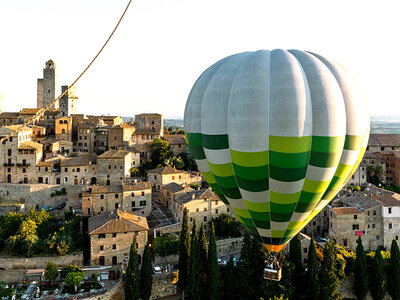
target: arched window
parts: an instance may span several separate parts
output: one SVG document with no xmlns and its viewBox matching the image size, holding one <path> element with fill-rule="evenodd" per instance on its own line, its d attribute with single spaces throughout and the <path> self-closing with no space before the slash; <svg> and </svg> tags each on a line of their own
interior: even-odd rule
<svg viewBox="0 0 400 300">
<path fill-rule="evenodd" d="M 61 132 L 63 133 L 61 134 L 65 134 L 66 132 L 64 128 L 63 128 Z"/>
</svg>

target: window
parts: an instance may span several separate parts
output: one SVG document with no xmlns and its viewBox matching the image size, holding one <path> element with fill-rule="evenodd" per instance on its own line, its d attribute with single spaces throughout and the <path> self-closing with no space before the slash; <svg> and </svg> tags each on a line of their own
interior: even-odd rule
<svg viewBox="0 0 400 300">
<path fill-rule="evenodd" d="M 140 201 L 140 206 L 146 206 L 146 201 L 144 200 L 145 201 Z"/>
<path fill-rule="evenodd" d="M 308 249 L 307 248 L 303 248 L 303 253 L 307 253 Z"/>
<path fill-rule="evenodd" d="M 172 176 L 172 180 L 175 180 L 175 176 Z"/>
<path fill-rule="evenodd" d="M 26 173 L 26 169 L 24 167 L 22 170 L 22 173 Z"/>
<path fill-rule="evenodd" d="M 370 228 L 370 224 L 368 224 L 367 226 L 368 230 Z"/>
<path fill-rule="evenodd" d="M 205 206 L 204 211 L 207 211 L 207 208 Z"/>
<path fill-rule="evenodd" d="M 8 149 L 8 156 L 11 156 L 12 154 L 12 149 Z"/>
<path fill-rule="evenodd" d="M 196 208 L 196 212 L 199 212 L 199 208 Z"/>
<path fill-rule="evenodd" d="M 117 233 L 112 233 L 112 237 L 114 238 L 117 237 Z"/>
<path fill-rule="evenodd" d="M 368 216 L 370 216 L 370 211 L 367 212 Z"/>
<path fill-rule="evenodd" d="M 101 207 L 100 210 L 102 213 L 104 211 L 104 207 Z"/>
<path fill-rule="evenodd" d="M 359 224 L 353 224 L 352 226 L 353 230 L 358 230 L 359 228 Z"/>
<path fill-rule="evenodd" d="M 215 213 L 218 214 L 218 209 L 215 209 Z"/>
<path fill-rule="evenodd" d="M 190 222 L 194 221 L 193 220 L 192 216 L 190 219 Z"/>
<path fill-rule="evenodd" d="M 388 226 L 389 229 L 392 229 L 392 223 L 389 223 Z"/>
<path fill-rule="evenodd" d="M 392 212 L 392 208 L 388 208 L 388 214 L 391 214 Z"/>
<path fill-rule="evenodd" d="M 332 217 L 332 212 L 330 212 L 330 217 Z"/>
<path fill-rule="evenodd" d="M 68 168 L 65 168 L 64 171 L 67 172 L 68 172 Z"/>
<path fill-rule="evenodd" d="M 103 251 L 104 249 L 104 245 L 100 245 L 99 248 L 100 251 Z"/>
<path fill-rule="evenodd" d="M 376 239 L 379 240 L 379 235 L 376 235 Z"/>
<path fill-rule="evenodd" d="M 375 228 L 375 224 L 373 222 L 372 227 L 373 228 Z"/>
<path fill-rule="evenodd" d="M 332 225 L 332 221 L 330 224 L 331 229 L 333 226 Z"/>
<path fill-rule="evenodd" d="M 204 217 L 204 222 L 208 221 L 207 220 L 207 217 L 205 215 Z"/>
<path fill-rule="evenodd" d="M 104 195 L 100 195 L 100 199 L 104 199 Z"/>
<path fill-rule="evenodd" d="M 395 238 L 397 242 L 398 239 L 398 236 L 396 234 Z"/>
<path fill-rule="evenodd" d="M 115 198 L 117 199 L 118 198 L 118 194 L 115 194 Z"/>
<path fill-rule="evenodd" d="M 117 249 L 116 244 L 113 244 L 112 247 L 113 250 L 116 250 Z"/>
<path fill-rule="evenodd" d="M 374 209 L 373 214 L 374 215 L 376 215 L 376 211 Z"/>
<path fill-rule="evenodd" d="M 356 220 L 357 219 L 357 215 L 354 215 L 354 219 Z"/>
<path fill-rule="evenodd" d="M 80 172 L 80 168 L 77 168 L 77 172 Z"/>
<path fill-rule="evenodd" d="M 109 164 L 108 169 L 111 169 L 111 165 L 110 166 Z"/>
<path fill-rule="evenodd" d="M 106 238 L 106 234 L 99 234 L 98 236 L 99 240 L 101 238 Z"/>
<path fill-rule="evenodd" d="M 311 225 L 316 226 L 316 221 L 313 221 L 313 224 Z"/>
<path fill-rule="evenodd" d="M 143 190 L 141 193 L 141 196 L 145 196 L 145 192 Z"/>
<path fill-rule="evenodd" d="M 343 246 L 346 247 L 348 246 L 348 241 L 349 240 L 345 239 L 343 241 Z"/>
<path fill-rule="evenodd" d="M 115 203 L 115 209 L 118 209 L 119 205 L 119 203 Z"/>
</svg>

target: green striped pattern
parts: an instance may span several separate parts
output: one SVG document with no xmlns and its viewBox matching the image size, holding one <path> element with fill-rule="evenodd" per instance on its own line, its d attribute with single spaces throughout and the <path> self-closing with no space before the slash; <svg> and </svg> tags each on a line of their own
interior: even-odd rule
<svg viewBox="0 0 400 300">
<path fill-rule="evenodd" d="M 195 160 L 205 179 L 223 202 L 233 210 L 237 218 L 259 242 L 271 245 L 284 245 L 321 211 L 346 183 L 356 169 L 364 154 L 369 134 L 369 120 L 366 112 L 362 109 L 364 101 L 346 71 L 338 65 L 317 55 L 295 50 L 275 50 L 239 54 L 220 61 L 204 72 L 196 82 L 189 96 L 185 111 L 185 133 L 189 151 Z"/>
</svg>

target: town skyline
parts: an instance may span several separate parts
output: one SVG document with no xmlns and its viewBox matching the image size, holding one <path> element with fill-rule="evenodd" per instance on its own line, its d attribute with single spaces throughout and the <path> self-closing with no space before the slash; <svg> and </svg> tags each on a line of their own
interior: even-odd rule
<svg viewBox="0 0 400 300">
<path fill-rule="evenodd" d="M 206 1 L 200 6 L 194 2 L 177 0 L 167 4 L 160 1 L 142 1 L 134 2 L 109 46 L 89 71 L 76 86 L 80 100 L 79 113 L 125 115 L 125 111 L 138 112 L 154 112 L 154 107 L 166 117 L 182 117 L 187 97 L 194 82 L 205 69 L 220 59 L 234 53 L 276 48 L 309 50 L 338 61 L 356 78 L 369 104 L 371 115 L 385 115 L 389 113 L 386 108 L 395 105 L 399 98 L 396 88 L 396 71 L 400 66 L 400 61 L 393 55 L 399 47 L 393 38 L 400 21 L 395 18 L 394 0 L 376 8 L 372 1 L 347 3 L 343 1 L 322 5 L 314 1 L 300 4 L 288 1 L 268 4 L 261 1 L 253 1 L 249 3 L 221 1 L 217 3 Z M 1 27 L 10 29 L 3 31 L 0 82 L 0 92 L 4 93 L 5 111 L 15 111 L 20 107 L 34 107 L 36 95 L 36 78 L 40 78 L 45 61 L 52 58 L 57 64 L 60 85 L 69 85 L 94 55 L 112 29 L 127 1 L 110 2 L 104 1 L 70 1 L 68 6 L 44 0 L 34 3 L 0 3 Z M 379 55 L 380 49 L 390 49 L 390 53 Z M 74 22 L 57 22 L 61 20 L 74 20 Z M 223 13 L 229 8 L 229 14 Z M 113 105 L 109 105 L 111 98 Z"/>
</svg>

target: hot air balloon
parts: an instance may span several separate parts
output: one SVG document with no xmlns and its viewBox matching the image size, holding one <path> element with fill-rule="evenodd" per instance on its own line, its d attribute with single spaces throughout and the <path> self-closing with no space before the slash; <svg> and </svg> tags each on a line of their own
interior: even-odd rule
<svg viewBox="0 0 400 300">
<path fill-rule="evenodd" d="M 196 81 L 187 100 L 184 117 L 184 127 L 189 150 L 205 179 L 222 201 L 233 211 L 237 218 L 253 236 L 269 250 L 278 252 L 317 214 L 327 205 L 352 175 L 363 157 L 369 137 L 369 117 L 366 104 L 354 79 L 340 64 L 314 53 L 295 50 L 276 49 L 271 51 L 263 50 L 232 55 L 221 60 L 209 67 Z"/>
</svg>

